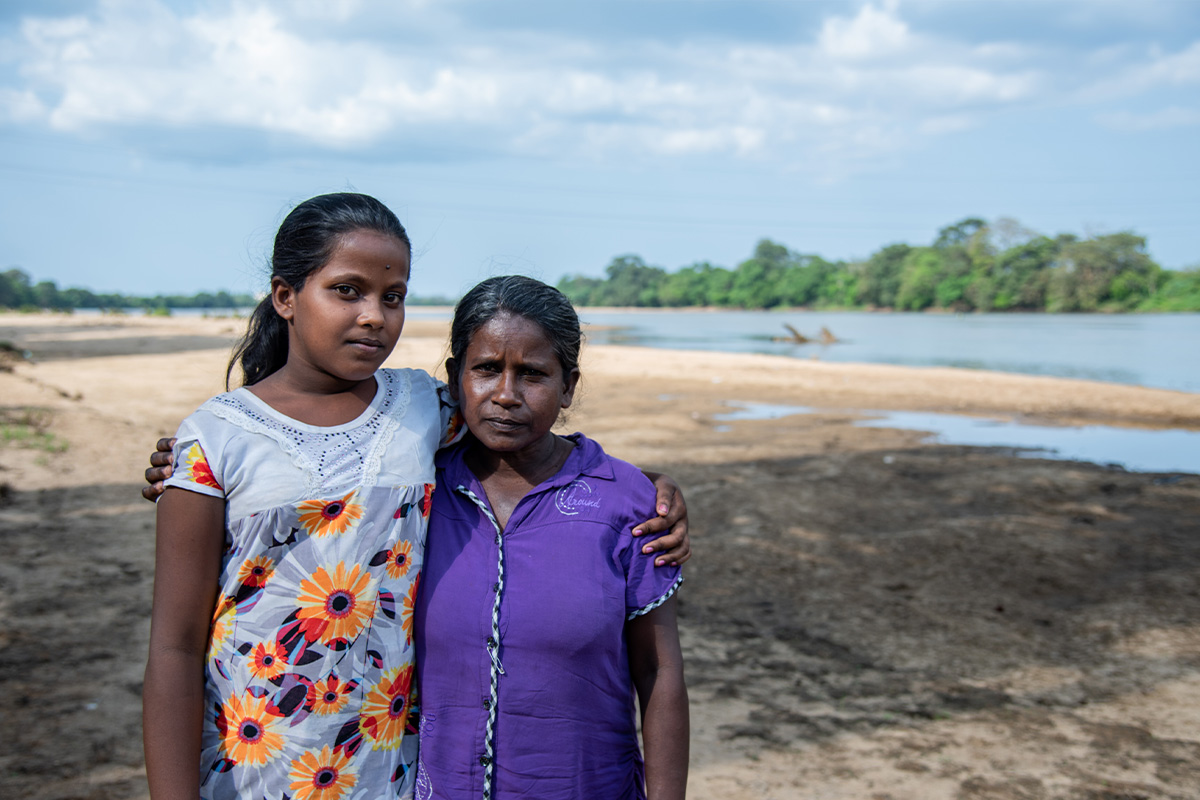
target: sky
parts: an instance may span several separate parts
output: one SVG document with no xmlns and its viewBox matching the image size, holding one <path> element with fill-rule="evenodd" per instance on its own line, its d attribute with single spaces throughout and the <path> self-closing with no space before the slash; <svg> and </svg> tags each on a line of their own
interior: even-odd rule
<svg viewBox="0 0 1200 800">
<path fill-rule="evenodd" d="M 59 285 L 138 294 L 265 290 L 271 237 L 290 207 L 315 193 L 350 190 L 376 195 L 399 215 L 415 245 L 411 293 L 454 298 L 484 277 L 518 271 L 553 283 L 565 274 L 601 275 L 612 258 L 631 253 L 670 271 L 700 261 L 733 268 L 765 237 L 800 253 L 854 261 L 892 243 L 931 244 L 939 229 L 966 217 L 1011 218 L 1039 233 L 1087 236 L 1129 230 L 1146 237 L 1151 257 L 1170 270 L 1200 265 L 1200 3 L 1189 0 L 874 0 L 867 2 L 780 0 L 636 0 L 4 0 L 0 5 L 0 269 L 15 267 Z"/>
</svg>

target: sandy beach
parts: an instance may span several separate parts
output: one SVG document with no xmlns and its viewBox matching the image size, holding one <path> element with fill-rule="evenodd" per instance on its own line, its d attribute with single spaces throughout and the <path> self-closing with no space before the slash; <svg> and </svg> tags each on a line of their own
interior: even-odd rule
<svg viewBox="0 0 1200 800">
<path fill-rule="evenodd" d="M 853 426 L 866 409 L 947 411 L 1049 422 L 1200 430 L 1200 395 L 1090 382 L 957 370 L 838 364 L 764 356 L 593 346 L 585 350 L 583 392 L 561 429 L 585 431 L 617 456 L 675 476 L 687 491 L 695 546 L 679 608 L 692 711 L 691 799 L 1022 800 L 1200 797 L 1200 476 L 1133 473 L 1096 465 L 1018 457 L 1006 450 L 923 444 L 919 432 Z M 0 339 L 33 359 L 0 350 L 0 538 L 0 797 L 42 800 L 147 798 L 141 751 L 140 699 L 153 575 L 154 508 L 138 495 L 149 449 L 207 397 L 222 390 L 228 351 L 243 321 L 222 319 L 0 314 Z M 446 352 L 444 323 L 411 322 L 389 364 L 438 371 Z M 811 406 L 816 412 L 774 420 L 721 422 L 728 400 Z"/>
</svg>

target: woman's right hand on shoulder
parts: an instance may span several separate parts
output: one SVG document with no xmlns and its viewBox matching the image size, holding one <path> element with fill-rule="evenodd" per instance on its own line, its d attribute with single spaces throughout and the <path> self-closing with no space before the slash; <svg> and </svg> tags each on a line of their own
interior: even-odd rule
<svg viewBox="0 0 1200 800">
<path fill-rule="evenodd" d="M 172 453 L 176 438 L 160 438 L 156 444 L 156 451 L 152 453 L 149 460 L 151 465 L 144 473 L 148 486 L 142 488 L 141 493 L 145 499 L 154 502 L 163 494 L 165 488 L 163 482 L 172 475 Z"/>
</svg>

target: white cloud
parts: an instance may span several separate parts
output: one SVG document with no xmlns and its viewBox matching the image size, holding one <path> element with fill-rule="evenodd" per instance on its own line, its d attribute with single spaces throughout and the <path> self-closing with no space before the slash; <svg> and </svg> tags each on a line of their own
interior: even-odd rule
<svg viewBox="0 0 1200 800">
<path fill-rule="evenodd" d="M 888 2 L 881 10 L 868 3 L 862 7 L 854 18 L 830 17 L 823 23 L 818 42 L 820 50 L 832 57 L 855 59 L 885 56 L 902 51 L 910 44 L 909 26 L 896 16 L 896 2 Z"/>
<path fill-rule="evenodd" d="M 812 40 L 780 43 L 710 37 L 676 44 L 635 39 L 605 39 L 538 30 L 477 31 L 451 7 L 410 0 L 402 6 L 371 0 L 292 4 L 259 0 L 213 0 L 183 14 L 156 0 L 102 0 L 92 14 L 61 18 L 30 18 L 23 22 L 17 63 L 21 81 L 0 88 L 0 123 L 40 122 L 62 131 L 155 129 L 161 135 L 197 128 L 281 135 L 322 148 L 374 147 L 395 138 L 432 144 L 476 140 L 480 149 L 597 158 L 713 155 L 779 158 L 783 163 L 854 162 L 897 151 L 922 138 L 952 135 L 978 125 L 982 116 L 1069 96 L 1130 95 L 1156 87 L 1190 85 L 1200 77 L 1200 42 L 1173 54 L 1108 47 L 1089 52 L 1001 41 L 968 41 L 913 30 L 895 2 L 865 3 L 852 15 L 827 17 Z M 1187 113 L 1179 109 L 1156 124 L 1185 124 Z M 1108 110 L 1105 125 L 1135 124 Z"/>
</svg>

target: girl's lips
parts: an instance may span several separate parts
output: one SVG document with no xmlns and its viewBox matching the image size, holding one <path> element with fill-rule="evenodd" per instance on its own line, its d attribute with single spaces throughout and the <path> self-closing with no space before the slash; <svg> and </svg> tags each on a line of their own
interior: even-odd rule
<svg viewBox="0 0 1200 800">
<path fill-rule="evenodd" d="M 380 349 L 383 347 L 382 342 L 372 339 L 362 339 L 358 340 L 352 340 L 349 342 L 351 345 L 361 349 L 372 351 Z"/>
</svg>

